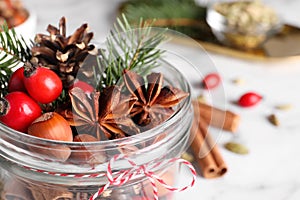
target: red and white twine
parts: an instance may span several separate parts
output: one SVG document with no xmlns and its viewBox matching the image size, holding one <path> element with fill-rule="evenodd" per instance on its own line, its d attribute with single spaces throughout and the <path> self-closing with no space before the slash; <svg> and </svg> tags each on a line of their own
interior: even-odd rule
<svg viewBox="0 0 300 200">
<path fill-rule="evenodd" d="M 91 196 L 89 200 L 95 200 L 99 196 L 107 189 L 111 186 L 121 186 L 129 181 L 142 176 L 146 176 L 150 181 L 152 186 L 154 199 L 158 200 L 158 189 L 155 182 L 159 183 L 168 190 L 175 192 L 180 192 L 185 190 L 191 187 L 195 184 L 196 176 L 196 172 L 194 168 L 191 163 L 183 159 L 179 158 L 174 158 L 167 160 L 156 162 L 150 166 L 150 165 L 146 164 L 142 165 L 138 165 L 123 154 L 117 154 L 110 160 L 108 164 L 106 173 L 82 174 L 73 174 L 52 172 L 31 168 L 32 167 L 23 166 L 25 169 L 39 173 L 56 176 L 74 178 L 94 178 L 107 177 L 108 181 L 105 185 L 98 190 L 95 194 Z M 192 174 L 192 179 L 190 183 L 186 186 L 179 188 L 173 187 L 169 185 L 160 177 L 150 170 L 156 168 L 160 166 L 171 164 L 175 164 L 176 163 L 187 166 Z M 122 159 L 126 160 L 133 168 L 126 170 L 122 170 L 114 172 L 112 170 L 112 166 L 114 162 Z M 7 147 L 16 151 L 27 156 L 27 152 L 22 149 L 13 147 L 8 143 L 4 143 Z"/>
<path fill-rule="evenodd" d="M 179 188 L 173 187 L 169 185 L 161 178 L 153 172 L 147 169 L 147 165 L 143 165 L 139 166 L 137 165 L 125 155 L 119 154 L 113 157 L 108 164 L 106 175 L 108 180 L 108 183 L 99 189 L 94 195 L 90 197 L 90 200 L 94 200 L 104 192 L 108 187 L 112 185 L 116 186 L 120 186 L 133 179 L 139 175 L 143 174 L 144 175 L 148 178 L 151 183 L 153 190 L 153 195 L 155 200 L 158 200 L 158 189 L 156 185 L 156 182 L 158 182 L 164 187 L 169 190 L 174 192 L 176 191 L 178 192 L 183 191 L 193 186 L 195 182 L 196 178 L 196 172 L 194 168 L 191 163 L 183 159 L 177 158 L 170 159 L 166 161 L 166 164 L 172 164 L 177 163 L 182 164 L 188 167 L 192 175 L 192 180 L 190 184 L 181 188 Z M 132 166 L 132 169 L 128 170 L 121 171 L 120 173 L 114 174 L 112 171 L 111 167 L 114 162 L 119 159 L 123 159 L 127 160 L 130 165 Z M 160 163 L 155 165 L 155 167 L 157 167 L 163 163 L 161 161 Z"/>
<path fill-rule="evenodd" d="M 192 175 L 192 180 L 189 184 L 181 188 L 177 188 L 169 185 L 159 176 L 150 170 L 148 165 L 138 165 L 123 154 L 118 154 L 113 157 L 108 164 L 106 173 L 88 174 L 71 174 L 50 172 L 31 168 L 29 167 L 23 167 L 29 170 L 50 175 L 58 176 L 62 177 L 81 178 L 94 178 L 107 176 L 108 182 L 102 187 L 93 195 L 91 196 L 89 200 L 94 200 L 102 194 L 106 190 L 111 186 L 120 186 L 127 183 L 129 181 L 142 176 L 146 176 L 149 180 L 152 186 L 153 192 L 154 200 L 158 200 L 158 189 L 156 183 L 159 183 L 168 190 L 175 192 L 180 192 L 185 190 L 193 186 L 195 182 L 196 178 L 196 172 L 194 168 L 191 163 L 183 159 L 179 158 L 174 158 L 161 162 L 156 163 L 153 167 L 158 167 L 164 164 L 173 164 L 177 163 L 188 167 Z M 132 167 L 131 169 L 118 171 L 113 173 L 112 166 L 114 162 L 121 159 L 127 160 Z"/>
</svg>

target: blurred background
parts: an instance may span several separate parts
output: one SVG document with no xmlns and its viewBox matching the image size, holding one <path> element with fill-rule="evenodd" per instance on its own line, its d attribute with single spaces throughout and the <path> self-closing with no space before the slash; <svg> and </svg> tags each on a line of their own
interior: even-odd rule
<svg viewBox="0 0 300 200">
<path fill-rule="evenodd" d="M 267 42 L 255 49 L 247 49 L 231 46 L 224 43 L 214 35 L 206 21 L 206 16 L 209 6 L 222 1 L 196 0 L 168 0 L 164 1 L 154 0 L 144 0 L 130 1 L 114 0 L 87 0 L 83 1 L 77 0 L 22 0 L 23 4 L 32 14 L 36 15 L 36 21 L 27 30 L 34 28 L 28 35 L 33 38 L 35 33 L 45 33 L 48 24 L 58 25 L 59 19 L 64 15 L 67 19 L 67 32 L 71 33 L 84 22 L 88 23 L 91 29 L 95 34 L 95 40 L 100 42 L 104 41 L 120 12 L 126 11 L 132 23 L 141 16 L 146 17 L 159 16 L 163 19 L 177 19 L 175 22 L 171 20 L 157 20 L 164 26 L 169 26 L 198 40 L 207 52 L 211 60 L 215 63 L 216 69 L 222 77 L 227 100 L 226 105 L 228 109 L 238 113 L 241 117 L 241 123 L 237 134 L 224 133 L 219 141 L 220 150 L 228 166 L 228 173 L 221 178 L 207 180 L 200 176 L 195 187 L 189 190 L 176 194 L 176 199 L 231 200 L 248 200 L 253 199 L 264 200 L 268 199 L 277 200 L 300 200 L 300 164 L 299 155 L 300 127 L 299 123 L 300 109 L 299 77 L 300 71 L 300 29 L 300 0 L 263 0 L 262 3 L 273 9 L 280 21 L 280 31 L 273 33 Z M 256 91 L 264 96 L 264 102 L 255 108 L 245 109 L 236 106 L 233 101 L 246 91 Z M 223 144 L 233 140 L 245 144 L 250 150 L 249 155 L 243 156 L 234 154 L 223 148 Z M 273 112 L 279 116 L 282 125 L 276 127 L 269 123 L 266 116 Z M 289 112 L 274 110 L 274 105 L 289 104 L 294 106 Z M 189 176 L 187 171 L 183 170 L 178 182 L 185 182 Z M 243 80 L 242 86 L 235 84 L 233 80 Z M 190 20 L 177 20 L 179 18 L 184 19 L 189 18 Z M 178 48 L 189 48 L 185 45 Z M 193 57 L 199 56 L 194 52 Z M 154 4 L 160 5 L 155 8 Z M 214 18 L 213 23 L 218 21 Z"/>
<path fill-rule="evenodd" d="M 62 1 L 58 0 L 53 0 L 49 1 L 45 0 L 41 0 L 37 1 L 33 0 L 23 0 L 25 6 L 36 13 L 38 17 L 38 22 L 37 31 L 40 32 L 45 30 L 45 25 L 57 22 L 60 17 L 63 16 L 70 18 L 68 22 L 70 29 L 74 28 L 83 21 L 87 21 L 95 32 L 99 38 L 104 37 L 108 32 L 111 26 L 115 19 L 116 13 L 117 15 L 119 5 L 124 1 L 120 0 L 100 0 L 102 1 L 94 0 L 83 1 L 77 0 L 66 0 Z M 296 8 L 299 4 L 297 0 L 279 0 L 275 1 L 269 0 L 264 0 L 265 3 L 273 7 L 278 13 L 287 23 L 296 24 L 300 26 L 299 17 L 300 19 L 300 14 Z M 196 0 L 196 4 L 204 6 L 213 2 L 209 0 Z"/>
</svg>

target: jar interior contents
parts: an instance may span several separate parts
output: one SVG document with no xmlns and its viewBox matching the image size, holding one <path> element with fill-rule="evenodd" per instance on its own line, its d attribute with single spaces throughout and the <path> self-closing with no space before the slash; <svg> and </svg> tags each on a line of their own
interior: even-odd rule
<svg viewBox="0 0 300 200">
<path fill-rule="evenodd" d="M 155 173 L 164 178 L 172 185 L 178 168 L 162 161 L 180 156 L 187 143 L 191 119 L 190 87 L 180 72 L 161 58 L 163 51 L 156 47 L 167 39 L 163 32 L 152 32 L 148 23 L 140 23 L 140 30 L 132 29 L 124 16 L 117 23 L 103 47 L 99 47 L 91 42 L 94 35 L 89 30 L 87 24 L 83 24 L 70 35 L 66 35 L 66 19 L 62 16 L 57 27 L 51 24 L 47 28 L 48 34 L 37 34 L 33 43 L 30 47 L 20 41 L 19 37 L 12 37 L 10 42 L 4 45 L 4 50 L 13 48 L 16 55 L 16 60 L 2 63 L 4 67 L 0 74 L 1 85 L 0 102 L 0 131 L 2 174 L 5 183 L 2 192 L 7 200 L 14 198 L 36 200 L 86 199 L 97 193 L 96 199 L 136 199 L 153 198 L 154 185 L 149 182 L 149 176 Z M 167 198 L 170 191 L 158 187 L 160 199 Z M 10 191 L 11 185 L 16 185 L 21 191 Z M 119 177 L 109 181 L 105 178 L 111 175 Z M 102 187 L 106 189 L 98 194 L 97 190 Z M 106 181 L 112 185 L 105 185 Z M 127 180 L 122 176 L 128 176 Z"/>
<path fill-rule="evenodd" d="M 18 199 L 19 200 L 79 200 L 88 199 L 102 186 L 100 185 L 83 186 L 77 185 L 69 186 L 58 184 L 48 184 L 42 181 L 36 181 L 20 179 L 2 168 L 0 186 L 0 195 L 1 199 L 6 200 Z M 125 185 L 112 187 L 107 189 L 99 196 L 95 199 L 115 200 L 140 199 L 153 199 L 153 188 L 149 180 L 143 177 L 141 180 L 137 180 Z M 176 174 L 178 170 L 178 165 L 171 165 L 169 168 L 158 173 L 163 180 L 169 185 L 173 185 L 176 180 Z M 171 200 L 173 196 L 172 192 L 163 187 L 159 186 L 159 182 L 155 182 L 158 186 L 158 196 L 160 200 Z"/>
</svg>

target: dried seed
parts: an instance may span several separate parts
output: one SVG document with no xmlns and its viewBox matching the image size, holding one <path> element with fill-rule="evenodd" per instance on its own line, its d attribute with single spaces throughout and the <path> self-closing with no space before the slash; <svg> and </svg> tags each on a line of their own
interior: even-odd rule
<svg viewBox="0 0 300 200">
<path fill-rule="evenodd" d="M 268 118 L 269 122 L 273 124 L 275 126 L 279 126 L 280 124 L 279 120 L 275 114 L 272 114 L 268 116 Z"/>
<path fill-rule="evenodd" d="M 194 160 L 194 156 L 192 154 L 185 152 L 181 155 L 181 158 L 190 162 L 193 162 Z"/>
<path fill-rule="evenodd" d="M 244 85 L 245 84 L 245 80 L 241 78 L 237 78 L 232 81 L 232 82 L 237 85 Z"/>
<path fill-rule="evenodd" d="M 283 104 L 275 106 L 276 109 L 281 110 L 288 111 L 286 110 L 291 110 L 293 106 L 291 105 L 293 104 Z"/>
<path fill-rule="evenodd" d="M 239 154 L 248 154 L 249 152 L 248 148 L 245 146 L 239 143 L 233 142 L 227 142 L 224 146 L 226 149 L 234 153 Z"/>
<path fill-rule="evenodd" d="M 197 99 L 200 103 L 206 103 L 207 102 L 205 96 L 202 94 L 198 96 Z"/>
</svg>

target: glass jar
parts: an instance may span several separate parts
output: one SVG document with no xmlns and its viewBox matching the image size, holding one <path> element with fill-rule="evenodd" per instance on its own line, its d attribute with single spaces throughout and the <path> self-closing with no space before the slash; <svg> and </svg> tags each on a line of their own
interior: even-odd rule
<svg viewBox="0 0 300 200">
<path fill-rule="evenodd" d="M 123 172 L 137 173 L 123 184 L 112 184 L 101 193 L 96 199 L 136 199 L 153 199 L 154 195 L 152 183 L 145 174 L 141 171 L 136 172 L 139 166 L 144 166 L 150 173 L 154 173 L 164 180 L 168 185 L 173 185 L 178 171 L 178 164 L 170 162 L 164 162 L 172 158 L 178 158 L 188 145 L 190 135 L 189 132 L 191 125 L 193 114 L 191 104 L 191 94 L 177 106 L 175 114 L 168 120 L 152 129 L 130 137 L 108 141 L 77 143 L 68 143 L 41 139 L 22 133 L 13 130 L 1 124 L 0 125 L 0 163 L 1 183 L 0 187 L 1 195 L 1 199 L 8 200 L 14 199 L 31 200 L 78 200 L 88 199 L 100 189 L 108 183 L 106 173 L 108 170 L 108 165 L 111 165 L 112 173 L 113 177 L 120 177 Z M 165 84 L 171 85 L 189 93 L 191 92 L 189 84 L 186 79 L 176 68 L 162 60 L 162 65 L 154 70 L 163 74 Z M 159 199 L 172 199 L 172 195 L 168 190 L 157 183 Z M 61 159 L 61 155 L 70 153 L 70 151 L 79 153 L 77 158 L 65 161 Z M 90 160 L 81 159 L 85 154 L 92 155 L 94 159 Z M 118 157 L 115 155 L 127 155 Z"/>
</svg>

